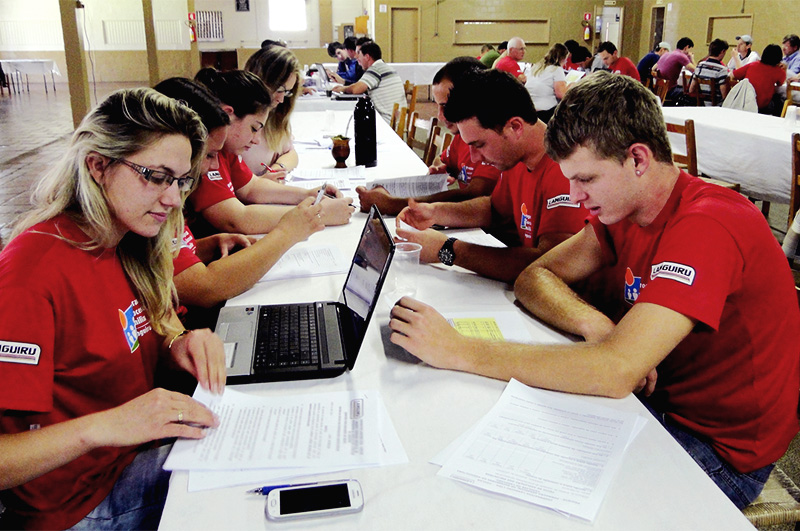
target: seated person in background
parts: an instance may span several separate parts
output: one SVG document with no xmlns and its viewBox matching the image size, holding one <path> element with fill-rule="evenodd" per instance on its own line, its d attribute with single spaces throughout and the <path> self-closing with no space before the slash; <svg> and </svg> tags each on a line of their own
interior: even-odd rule
<svg viewBox="0 0 800 531">
<path fill-rule="evenodd" d="M 566 70 L 576 70 L 585 72 L 589 72 L 593 60 L 593 56 L 589 49 L 584 46 L 579 46 L 574 52 L 570 54 L 564 68 Z"/>
<path fill-rule="evenodd" d="M 491 68 L 495 61 L 500 57 L 500 53 L 490 44 L 484 44 L 482 48 L 480 57 L 479 58 L 480 62 L 487 68 Z"/>
<path fill-rule="evenodd" d="M 65 529 L 78 525 L 80 529 L 156 529 L 165 503 L 170 474 L 161 467 L 171 447 L 166 438 L 203 438 L 207 427 L 216 427 L 219 421 L 211 411 L 187 395 L 154 388 L 155 367 L 162 362 L 193 374 L 204 388 L 221 395 L 225 384 L 224 348 L 219 338 L 208 330 L 185 331 L 174 312 L 171 273 L 173 240 L 183 227 L 182 202 L 197 176 L 204 153 L 205 129 L 194 111 L 150 89 L 116 91 L 91 111 L 74 132 L 68 153 L 41 179 L 32 197 L 33 208 L 17 222 L 13 238 L 0 254 L 0 456 L 0 500 L 5 507 L 1 524 L 4 529 Z"/>
<path fill-rule="evenodd" d="M 254 175 L 261 176 L 276 181 L 283 181 L 289 172 L 298 166 L 299 158 L 293 146 L 290 123 L 291 114 L 294 108 L 299 81 L 301 75 L 299 62 L 293 52 L 283 47 L 272 47 L 257 51 L 246 61 L 245 70 L 254 74 L 262 80 L 269 91 L 271 102 L 266 120 L 262 129 L 262 141 L 242 153 L 242 158 Z"/>
<path fill-rule="evenodd" d="M 695 94 L 699 89 L 707 94 L 709 87 L 699 84 L 697 79 L 710 79 L 715 81 L 717 94 L 716 97 L 717 105 L 721 105 L 730 88 L 727 82 L 729 72 L 727 68 L 723 63 L 724 57 L 728 49 L 728 42 L 721 39 L 714 39 L 709 45 L 709 54 L 707 58 L 700 62 L 695 70 L 689 90 L 690 94 Z M 711 105 L 711 101 L 706 101 L 706 106 Z"/>
<path fill-rule="evenodd" d="M 616 46 L 611 41 L 605 41 L 600 44 L 598 48 L 598 53 L 605 64 L 612 73 L 622 74 L 631 77 L 637 81 L 641 81 L 637 68 L 629 58 L 625 57 L 620 57 Z"/>
<path fill-rule="evenodd" d="M 408 107 L 403 82 L 398 74 L 382 60 L 382 51 L 377 43 L 370 41 L 361 45 L 357 53 L 357 58 L 365 72 L 359 81 L 346 87 L 338 86 L 334 87 L 333 91 L 351 94 L 360 94 L 367 93 L 372 100 L 376 110 L 386 121 L 390 122 L 394 104 L 398 103 L 401 108 Z"/>
<path fill-rule="evenodd" d="M 189 222 L 195 237 L 203 237 L 220 232 L 258 234 L 270 232 L 292 207 L 282 205 L 296 205 L 309 197 L 316 197 L 318 191 L 283 185 L 267 179 L 257 178 L 238 156 L 261 141 L 263 124 L 266 119 L 271 100 L 268 89 L 255 74 L 239 70 L 218 72 L 211 68 L 205 68 L 198 73 L 195 79 L 209 89 L 222 103 L 222 108 L 230 118 L 231 123 L 219 154 L 219 169 L 203 175 L 197 187 L 189 197 L 189 203 L 197 217 Z M 347 224 L 354 209 L 350 204 L 351 198 L 345 198 L 332 186 L 328 192 L 339 196 L 335 199 L 322 199 L 321 219 L 327 225 Z"/>
<path fill-rule="evenodd" d="M 528 385 L 568 392 L 621 398 L 645 386 L 653 393 L 644 403 L 739 509 L 756 499 L 778 458 L 782 456 L 798 430 L 797 407 L 800 382 L 800 346 L 796 340 L 800 318 L 792 276 L 784 256 L 762 214 L 743 196 L 686 174 L 674 166 L 659 99 L 631 78 L 598 73 L 571 87 L 546 130 L 547 149 L 569 178 L 572 197 L 590 208 L 589 224 L 580 232 L 539 259 L 521 274 L 514 288 L 519 301 L 542 320 L 572 334 L 583 336 L 587 342 L 553 346 L 514 344 L 470 338 L 460 335 L 432 308 L 406 296 L 392 309 L 391 340 L 433 366 L 476 373 L 504 380 L 515 378 Z M 582 301 L 568 286 L 601 270 L 616 289 L 609 292 L 618 311 L 607 317 Z"/>
<path fill-rule="evenodd" d="M 444 115 L 444 107 L 448 100 L 450 91 L 468 72 L 483 70 L 487 68 L 476 59 L 468 57 L 460 57 L 450 61 L 437 72 L 432 83 L 432 95 L 438 107 L 438 122 L 455 135 L 452 142 L 439 158 L 441 162 L 430 167 L 429 174 L 448 173 L 457 178 L 458 188 L 441 192 L 429 196 L 413 198 L 418 202 L 453 202 L 466 200 L 474 197 L 490 195 L 500 176 L 500 171 L 490 165 L 472 162 L 469 148 L 462 140 L 455 125 L 447 121 Z M 409 204 L 409 199 L 392 196 L 381 186 L 369 189 L 362 186 L 356 188 L 360 201 L 361 210 L 367 213 L 373 204 L 377 205 L 381 212 L 388 215 L 396 215 Z"/>
<path fill-rule="evenodd" d="M 760 60 L 743 66 L 733 71 L 732 76 L 737 80 L 748 79 L 756 92 L 756 97 L 759 113 L 766 114 L 774 114 L 777 106 L 773 98 L 776 92 L 776 88 L 783 84 L 786 78 L 786 71 L 780 66 L 781 54 L 781 49 L 778 45 L 770 44 L 765 47 Z"/>
<path fill-rule="evenodd" d="M 563 42 L 563 44 L 568 51 L 567 59 L 563 68 L 567 70 L 577 69 L 578 65 L 572 62 L 572 55 L 580 48 L 580 44 L 576 41 L 572 39 Z"/>
<path fill-rule="evenodd" d="M 785 65 L 786 73 L 786 83 L 800 81 L 800 37 L 794 34 L 790 34 L 785 36 L 782 42 L 782 49 L 784 56 L 781 62 Z M 786 100 L 787 88 L 785 84 L 778 88 L 777 92 L 780 99 L 776 101 L 776 107 L 782 108 L 782 103 Z M 800 104 L 800 91 L 796 90 L 792 93 L 794 104 Z"/>
<path fill-rule="evenodd" d="M 321 205 L 309 205 L 315 200 L 308 197 L 297 207 L 290 210 L 281 217 L 275 228 L 262 238 L 258 240 L 239 234 L 221 233 L 196 240 L 188 226 L 184 227 L 178 254 L 174 261 L 173 275 L 179 301 L 182 305 L 209 308 L 242 293 L 251 287 L 273 266 L 288 249 L 324 227 L 319 216 Z M 207 155 L 200 168 L 201 174 L 220 169 L 218 154 L 223 147 L 229 129 L 230 119 L 223 109 L 220 101 L 203 86 L 185 78 L 171 78 L 156 85 L 155 90 L 187 105 L 198 114 L 209 133 L 206 145 Z M 237 248 L 243 249 L 234 254 Z"/>
<path fill-rule="evenodd" d="M 494 66 L 495 69 L 502 71 L 507 72 L 513 76 L 519 81 L 524 84 L 527 79 L 518 62 L 523 61 L 526 49 L 525 42 L 519 37 L 512 37 L 508 42 L 507 55 L 499 59 Z"/>
<path fill-rule="evenodd" d="M 732 54 L 732 56 L 727 66 L 730 72 L 745 65 L 761 59 L 758 53 L 752 50 L 753 41 L 751 35 L 742 35 L 736 37 L 736 49 Z"/>
<path fill-rule="evenodd" d="M 533 101 L 539 119 L 545 123 L 549 121 L 558 103 L 566 92 L 567 86 L 564 68 L 568 53 L 567 49 L 563 44 L 557 43 L 552 46 L 543 59 L 532 66 L 530 76 L 525 85 Z"/>
<path fill-rule="evenodd" d="M 695 68 L 694 58 L 692 50 L 694 45 L 692 40 L 686 37 L 679 39 L 675 50 L 667 53 L 661 57 L 653 68 L 653 75 L 665 79 L 669 81 L 670 92 L 667 97 L 672 100 L 683 92 L 682 84 L 679 83 L 679 78 L 683 69 L 694 72 Z"/>
<path fill-rule="evenodd" d="M 495 68 L 499 60 L 507 56 L 508 52 L 508 41 L 502 41 L 497 48 L 498 56 L 491 65 L 487 65 L 491 68 Z"/>
<path fill-rule="evenodd" d="M 340 61 L 338 65 L 338 69 L 336 73 L 330 72 L 328 73 L 338 82 L 345 85 L 349 85 L 359 80 L 363 74 L 363 70 L 356 59 L 356 45 L 357 39 L 353 36 L 345 38 L 343 49 L 340 53 Z"/>
<path fill-rule="evenodd" d="M 422 244 L 421 261 L 458 265 L 490 278 L 511 282 L 534 260 L 582 228 L 587 212 L 570 200 L 568 183 L 558 167 L 545 152 L 543 140 L 547 126 L 537 118 L 536 111 L 526 90 L 507 73 L 491 70 L 467 75 L 453 89 L 445 109 L 445 117 L 457 126 L 463 140 L 470 148 L 473 161 L 491 164 L 502 172 L 500 180 L 490 197 L 481 197 L 458 203 L 417 203 L 412 201 L 396 218 L 422 231 L 418 232 L 397 228 L 398 237 Z M 424 230 L 436 224 L 452 227 L 475 227 L 504 226 L 513 222 L 521 245 L 507 248 L 486 247 L 454 239 L 434 230 Z"/>
<path fill-rule="evenodd" d="M 655 48 L 655 49 L 644 56 L 637 65 L 637 70 L 640 76 L 640 80 L 643 84 L 647 84 L 648 80 L 652 80 L 652 75 L 651 71 L 654 66 L 662 56 L 670 51 L 670 44 L 665 41 L 661 41 Z"/>
</svg>

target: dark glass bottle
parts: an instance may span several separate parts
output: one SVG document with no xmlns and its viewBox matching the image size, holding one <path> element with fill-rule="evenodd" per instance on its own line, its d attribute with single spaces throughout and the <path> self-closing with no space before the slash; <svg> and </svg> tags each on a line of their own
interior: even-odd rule
<svg viewBox="0 0 800 531">
<path fill-rule="evenodd" d="M 377 165 L 376 119 L 376 113 L 372 102 L 369 97 L 364 97 L 356 103 L 354 111 L 355 153 L 356 161 L 356 165 L 363 165 L 367 167 L 373 167 Z"/>
</svg>

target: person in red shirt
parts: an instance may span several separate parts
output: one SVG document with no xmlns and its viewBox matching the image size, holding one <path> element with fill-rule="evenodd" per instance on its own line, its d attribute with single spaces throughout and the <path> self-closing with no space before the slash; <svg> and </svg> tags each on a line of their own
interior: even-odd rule
<svg viewBox="0 0 800 531">
<path fill-rule="evenodd" d="M 68 153 L 42 179 L 33 198 L 33 208 L 18 222 L 12 239 L 0 254 L 0 451 L 0 498 L 5 508 L 0 526 L 11 529 L 38 529 L 94 528 L 99 520 L 112 529 L 157 528 L 170 478 L 162 466 L 170 447 L 159 441 L 174 437 L 201 438 L 219 422 L 211 411 L 187 395 L 154 388 L 156 365 L 166 363 L 193 375 L 203 388 L 219 395 L 225 386 L 225 359 L 222 341 L 209 330 L 186 331 L 175 314 L 171 270 L 173 242 L 183 224 L 181 205 L 198 174 L 207 132 L 194 112 L 149 88 L 117 91 L 91 111 L 76 129 Z"/>
<path fill-rule="evenodd" d="M 321 218 L 321 205 L 310 205 L 313 199 L 309 197 L 297 207 L 289 209 L 280 219 L 274 229 L 259 240 L 240 234 L 220 233 L 196 240 L 189 227 L 185 225 L 174 265 L 173 276 L 180 303 L 185 311 L 184 322 L 211 326 L 216 316 L 214 312 L 199 311 L 199 308 L 210 308 L 249 289 L 295 244 L 308 238 L 311 234 L 324 228 Z M 201 166 L 201 174 L 220 170 L 218 154 L 224 147 L 231 120 L 220 103 L 203 85 L 184 78 L 170 78 L 156 85 L 155 90 L 187 105 L 197 112 L 209 132 L 206 149 L 207 155 Z"/>
<path fill-rule="evenodd" d="M 528 80 L 520 67 L 519 62 L 523 60 L 526 49 L 525 42 L 519 37 L 513 37 L 508 42 L 507 55 L 499 59 L 494 68 L 498 70 L 508 72 L 523 84 Z"/>
<path fill-rule="evenodd" d="M 782 50 L 778 45 L 770 44 L 765 47 L 760 60 L 745 65 L 733 71 L 732 76 L 738 80 L 748 79 L 754 88 L 759 112 L 763 114 L 774 114 L 775 110 L 773 100 L 777 87 L 781 86 L 786 81 L 786 71 L 779 66 L 782 56 Z"/>
<path fill-rule="evenodd" d="M 570 182 L 570 196 L 590 210 L 589 222 L 583 230 L 537 260 L 519 276 L 514 289 L 520 303 L 542 320 L 587 341 L 556 346 L 513 344 L 469 338 L 458 333 L 431 307 L 405 296 L 392 309 L 390 340 L 433 366 L 481 374 L 503 380 L 515 378 L 528 385 L 573 393 L 618 397 L 643 389 L 647 407 L 739 509 L 757 498 L 776 461 L 783 455 L 798 430 L 797 408 L 800 385 L 800 346 L 796 340 L 800 319 L 793 279 L 786 260 L 761 212 L 743 196 L 686 174 L 674 166 L 660 102 L 648 89 L 628 77 L 599 71 L 570 89 L 546 131 L 547 149 Z M 578 297 L 568 286 L 600 272 L 616 288 L 609 301 L 616 311 L 604 315 Z"/>
<path fill-rule="evenodd" d="M 546 127 L 537 117 L 532 101 L 525 87 L 506 74 L 493 70 L 466 75 L 451 92 L 445 111 L 448 121 L 456 123 L 464 142 L 469 146 L 473 161 L 491 164 L 503 173 L 491 197 L 481 197 L 458 203 L 410 203 L 396 218 L 420 231 L 407 230 L 398 227 L 397 236 L 422 244 L 421 260 L 461 266 L 488 277 L 510 282 L 534 260 L 581 229 L 587 214 L 580 206 L 570 201 L 568 183 L 557 166 L 545 153 L 543 141 Z M 512 223 L 519 238 L 515 246 L 504 248 L 487 247 L 449 238 L 442 233 L 427 229 L 435 224 L 453 227 L 504 227 Z M 485 95 L 491 92 L 495 96 L 487 101 Z"/>
<path fill-rule="evenodd" d="M 438 71 L 433 80 L 432 93 L 438 108 L 438 122 L 456 136 L 446 150 L 440 154 L 440 163 L 430 166 L 428 174 L 448 173 L 457 179 L 458 188 L 413 199 L 418 202 L 456 202 L 491 194 L 500 176 L 500 171 L 489 165 L 472 162 L 468 148 L 459 135 L 456 125 L 448 122 L 444 116 L 443 110 L 453 86 L 468 72 L 487 69 L 480 61 L 467 57 L 459 57 L 449 62 Z M 360 201 L 361 212 L 368 212 L 374 203 L 384 215 L 396 215 L 409 204 L 409 198 L 392 197 L 383 187 L 377 187 L 370 189 L 361 186 L 356 188 Z"/>
<path fill-rule="evenodd" d="M 629 76 L 638 81 L 642 81 L 641 80 L 638 70 L 632 61 L 626 57 L 620 57 L 616 47 L 611 41 L 605 41 L 600 44 L 598 48 L 598 53 L 610 72 Z"/>
</svg>

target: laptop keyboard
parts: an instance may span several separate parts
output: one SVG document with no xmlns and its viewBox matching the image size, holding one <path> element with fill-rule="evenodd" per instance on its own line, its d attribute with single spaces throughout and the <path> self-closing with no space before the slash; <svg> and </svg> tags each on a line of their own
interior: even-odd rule
<svg viewBox="0 0 800 531">
<path fill-rule="evenodd" d="M 315 304 L 311 303 L 307 305 L 261 306 L 253 370 L 256 373 L 270 370 L 275 368 L 294 367 L 319 364 L 319 348 L 317 338 L 317 317 Z"/>
</svg>

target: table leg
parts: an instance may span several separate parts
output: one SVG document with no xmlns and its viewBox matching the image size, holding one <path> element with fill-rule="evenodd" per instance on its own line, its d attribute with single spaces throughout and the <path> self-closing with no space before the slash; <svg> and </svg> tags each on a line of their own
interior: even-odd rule
<svg viewBox="0 0 800 531">
<path fill-rule="evenodd" d="M 29 80 L 28 74 L 26 74 L 26 84 L 27 92 L 30 93 Z"/>
<path fill-rule="evenodd" d="M 55 93 L 56 91 L 56 87 L 54 79 L 54 75 L 52 71 L 51 72 L 51 78 L 53 86 L 54 92 Z"/>
<path fill-rule="evenodd" d="M 43 74 L 43 82 L 46 94 L 48 94 L 48 89 L 46 81 L 46 76 L 47 75 Z"/>
</svg>

